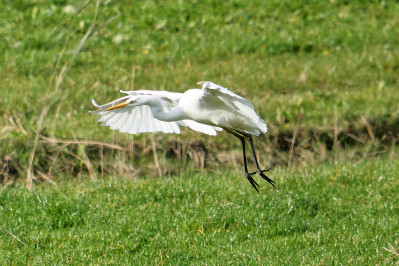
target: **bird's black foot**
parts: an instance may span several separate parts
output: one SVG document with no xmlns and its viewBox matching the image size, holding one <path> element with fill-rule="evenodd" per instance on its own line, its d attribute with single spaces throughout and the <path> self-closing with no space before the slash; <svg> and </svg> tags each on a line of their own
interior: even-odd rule
<svg viewBox="0 0 399 266">
<path fill-rule="evenodd" d="M 270 169 L 271 168 L 265 170 L 261 170 L 257 172 L 262 178 L 268 182 L 274 187 L 275 187 L 275 182 L 263 173 L 266 171 L 269 171 Z"/>
<path fill-rule="evenodd" d="M 258 193 L 260 192 L 258 190 L 259 186 L 256 182 L 252 177 L 252 175 L 256 174 L 256 173 L 260 175 L 260 176 L 274 187 L 275 187 L 275 182 L 263 173 L 268 171 L 272 168 L 267 168 L 269 169 L 262 170 L 260 169 L 254 172 L 250 173 L 246 173 L 246 176 L 248 180 Z"/>
<path fill-rule="evenodd" d="M 248 180 L 255 190 L 259 193 L 258 187 L 259 189 L 259 184 L 252 178 L 251 174 L 247 172 L 248 173 L 245 173 L 246 176 Z"/>
<path fill-rule="evenodd" d="M 251 175 L 255 174 L 259 172 L 262 172 L 263 173 L 271 170 L 271 168 L 268 168 L 264 170 L 258 170 L 251 173 L 249 174 Z"/>
</svg>

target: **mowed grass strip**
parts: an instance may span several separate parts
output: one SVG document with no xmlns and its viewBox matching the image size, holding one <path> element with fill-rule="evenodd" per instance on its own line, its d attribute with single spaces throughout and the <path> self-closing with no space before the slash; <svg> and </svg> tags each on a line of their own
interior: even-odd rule
<svg viewBox="0 0 399 266">
<path fill-rule="evenodd" d="M 399 186 L 397 161 L 390 162 L 378 160 L 334 166 L 324 165 L 317 168 L 304 168 L 299 170 L 275 169 L 269 174 L 277 182 L 277 189 L 272 188 L 260 179 L 261 191 L 259 195 L 253 190 L 243 176 L 226 172 L 217 173 L 205 172 L 170 178 L 151 178 L 129 181 L 121 179 L 108 179 L 97 182 L 61 182 L 56 185 L 42 185 L 30 192 L 18 187 L 6 187 L 0 195 L 0 264 L 78 263 L 153 264 L 200 263 L 223 264 L 227 263 L 242 264 L 253 263 L 324 264 L 343 263 L 372 264 L 395 263 L 399 258 L 384 248 L 399 248 L 399 214 L 397 193 Z"/>
</svg>

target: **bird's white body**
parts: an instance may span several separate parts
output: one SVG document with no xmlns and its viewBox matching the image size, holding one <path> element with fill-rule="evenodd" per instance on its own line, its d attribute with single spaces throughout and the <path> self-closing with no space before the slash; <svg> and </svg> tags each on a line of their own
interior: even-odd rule
<svg viewBox="0 0 399 266">
<path fill-rule="evenodd" d="M 252 176 L 257 173 L 274 187 L 274 182 L 263 173 L 269 169 L 261 170 L 256 155 L 251 135 L 259 135 L 267 132 L 267 127 L 265 123 L 254 110 L 253 106 L 249 101 L 225 88 L 211 82 L 207 81 L 197 83 L 202 85 L 202 89 L 191 89 L 182 94 L 163 91 L 151 91 L 147 90 L 131 91 L 120 91 L 128 95 L 107 104 L 100 106 L 93 99 L 93 103 L 98 109 L 94 113 L 101 116 L 98 121 L 114 130 L 135 134 L 139 132 L 152 132 L 161 131 L 165 133 L 180 133 L 179 125 L 186 126 L 196 131 L 211 135 L 216 135 L 218 131 L 224 130 L 240 139 L 242 144 L 244 161 L 245 174 L 248 180 L 257 192 L 259 186 Z M 245 140 L 250 143 L 257 171 L 250 173 L 247 167 L 245 148 Z"/>
<path fill-rule="evenodd" d="M 254 135 L 263 134 L 267 132 L 267 127 L 263 120 L 257 115 L 252 104 L 247 100 L 225 88 L 210 82 L 200 82 L 202 89 L 191 89 L 182 94 L 164 91 L 151 91 L 147 90 L 133 91 L 120 91 L 129 95 L 110 103 L 100 106 L 93 100 L 93 104 L 100 108 L 95 113 L 101 115 L 99 122 L 103 122 L 103 126 L 110 126 L 112 130 L 117 130 L 134 134 L 140 132 L 150 132 L 161 131 L 165 133 L 180 133 L 179 124 L 183 126 L 187 126 L 194 130 L 211 135 L 216 135 L 216 132 L 225 128 L 239 130 Z M 122 108 L 114 108 L 112 107 L 125 103 Z"/>
<path fill-rule="evenodd" d="M 234 100 L 231 105 L 217 97 L 204 97 L 204 91 L 199 89 L 190 89 L 184 93 L 177 107 L 181 109 L 184 113 L 188 115 L 188 119 L 191 119 L 203 124 L 224 128 L 233 128 L 257 135 L 260 133 L 266 133 L 267 128 L 265 128 L 265 124 L 253 110 L 249 113 L 234 105 Z"/>
</svg>

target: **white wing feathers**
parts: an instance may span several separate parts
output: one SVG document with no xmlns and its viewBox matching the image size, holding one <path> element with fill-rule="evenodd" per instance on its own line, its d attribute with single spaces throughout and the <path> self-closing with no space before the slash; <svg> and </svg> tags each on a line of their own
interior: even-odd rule
<svg viewBox="0 0 399 266">
<path fill-rule="evenodd" d="M 100 109 L 90 112 L 102 116 L 97 121 L 102 123 L 103 126 L 109 126 L 113 130 L 118 130 L 123 133 L 137 134 L 143 132 L 156 132 L 161 131 L 165 133 L 173 133 L 180 134 L 180 129 L 177 122 L 166 122 L 153 118 L 150 108 L 146 105 L 140 106 L 128 106 L 121 108 L 105 111 L 105 109 L 122 102 L 131 96 L 125 96 L 113 102 L 99 106 L 93 99 L 92 101 L 95 106 Z"/>
<path fill-rule="evenodd" d="M 180 129 L 178 124 L 191 129 L 197 131 L 210 135 L 216 135 L 218 130 L 219 131 L 223 130 L 220 128 L 202 124 L 192 120 L 186 120 L 171 122 L 167 122 L 159 120 L 153 117 L 150 107 L 146 105 L 138 106 L 128 106 L 121 108 L 105 111 L 105 109 L 123 102 L 130 97 L 138 94 L 157 95 L 162 98 L 162 104 L 166 110 L 171 110 L 177 106 L 181 97 L 182 93 L 173 93 L 165 91 L 157 91 L 142 90 L 138 91 L 120 91 L 129 95 L 118 99 L 109 103 L 102 105 L 97 104 L 95 100 L 92 100 L 93 105 L 100 109 L 90 112 L 101 116 L 97 121 L 102 123 L 103 126 L 108 126 L 113 130 L 118 130 L 123 133 L 135 134 L 143 132 L 156 132 L 160 131 L 166 133 L 173 133 L 180 134 Z"/>
<path fill-rule="evenodd" d="M 242 115 L 250 119 L 257 124 L 262 133 L 267 133 L 267 126 L 262 118 L 255 112 L 254 107 L 249 101 L 227 89 L 209 81 L 202 81 L 197 84 L 202 85 L 202 89 L 204 93 L 204 97 L 209 96 L 216 97 L 234 110 L 235 110 Z"/>
<path fill-rule="evenodd" d="M 191 129 L 205 134 L 212 135 L 217 135 L 217 131 L 221 131 L 224 129 L 217 127 L 211 126 L 199 123 L 193 120 L 183 120 L 179 123 L 183 126 L 187 126 Z"/>
<path fill-rule="evenodd" d="M 178 103 L 182 95 L 182 93 L 178 93 L 165 91 L 158 91 L 144 90 L 130 91 L 126 91 L 120 90 L 121 93 L 124 93 L 130 95 L 128 96 L 140 95 L 138 94 L 147 95 L 156 95 L 161 97 L 163 101 L 166 100 L 170 102 L 173 102 L 173 107 L 175 107 Z"/>
</svg>

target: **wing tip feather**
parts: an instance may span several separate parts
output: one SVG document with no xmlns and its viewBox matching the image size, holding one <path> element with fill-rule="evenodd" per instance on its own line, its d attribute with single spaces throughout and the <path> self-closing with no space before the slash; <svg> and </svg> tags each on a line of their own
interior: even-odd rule
<svg viewBox="0 0 399 266">
<path fill-rule="evenodd" d="M 96 107 L 100 108 L 100 106 L 93 98 L 92 100 L 92 104 Z"/>
</svg>

